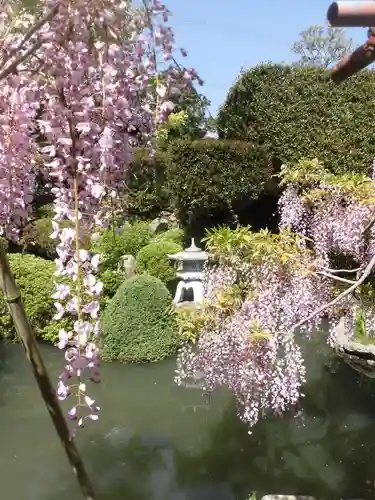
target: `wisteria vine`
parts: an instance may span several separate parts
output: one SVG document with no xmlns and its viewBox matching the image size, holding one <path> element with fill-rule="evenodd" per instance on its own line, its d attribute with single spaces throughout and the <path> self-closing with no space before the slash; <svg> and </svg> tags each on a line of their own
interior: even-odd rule
<svg viewBox="0 0 375 500">
<path fill-rule="evenodd" d="M 362 330 L 361 334 L 374 335 L 375 303 L 371 286 L 363 285 L 375 264 L 375 182 L 371 178 L 355 174 L 332 175 L 317 161 L 302 160 L 295 165 L 283 168 L 281 172 L 281 185 L 285 188 L 279 202 L 280 214 L 279 234 L 274 235 L 267 231 L 253 233 L 248 226 L 232 230 L 221 228 L 208 232 L 207 245 L 210 256 L 205 273 L 205 300 L 201 312 L 204 318 L 204 326 L 195 345 L 186 345 L 180 350 L 176 382 L 182 384 L 185 378 L 203 376 L 206 390 L 211 391 L 220 386 L 227 386 L 237 398 L 240 418 L 251 427 L 267 412 L 279 414 L 296 404 L 300 397 L 306 374 L 298 339 L 299 335 L 312 335 L 320 326 L 324 317 L 330 325 L 329 342 L 335 343 L 334 331 L 339 319 L 344 317 L 348 335 L 358 334 L 358 324 Z M 338 267 L 337 254 L 346 259 L 344 270 Z"/>
<path fill-rule="evenodd" d="M 69 315 L 73 320 L 73 329 L 60 329 L 58 346 L 65 351 L 66 366 L 58 384 L 58 398 L 63 401 L 71 395 L 76 396 L 69 410 L 69 417 L 81 427 L 87 419 L 98 420 L 99 407 L 86 391 L 87 381 L 100 382 L 99 355 L 95 340 L 100 331 L 99 299 L 103 286 L 96 276 L 100 258 L 85 249 L 82 240 L 83 231 L 93 233 L 108 223 L 110 212 L 117 206 L 117 187 L 126 176 L 133 149 L 141 141 L 143 145 L 152 145 L 157 127 L 166 120 L 173 106 L 168 97 L 198 78 L 195 71 L 176 68 L 174 61 L 174 35 L 167 23 L 171 13 L 160 0 L 146 0 L 142 7 L 134 8 L 131 1 L 113 0 L 46 0 L 39 5 L 38 19 L 25 10 L 18 11 L 11 6 L 1 14 L 1 40 L 0 73 L 2 80 L 0 91 L 1 126 L 0 131 L 0 226 L 2 234 L 16 240 L 30 213 L 36 168 L 53 180 L 54 208 L 53 233 L 50 237 L 57 241 L 56 278 L 54 297 L 56 310 L 54 321 Z M 157 76 L 162 71 L 162 82 Z"/>
</svg>

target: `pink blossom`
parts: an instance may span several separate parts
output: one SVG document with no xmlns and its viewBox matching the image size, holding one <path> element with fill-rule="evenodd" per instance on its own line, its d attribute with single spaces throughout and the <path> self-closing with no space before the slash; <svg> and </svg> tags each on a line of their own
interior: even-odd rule
<svg viewBox="0 0 375 500">
<path fill-rule="evenodd" d="M 65 312 L 65 309 L 60 303 L 56 302 L 54 304 L 55 308 L 56 306 L 57 312 L 52 319 L 57 320 L 58 320 L 62 318 Z"/>
<path fill-rule="evenodd" d="M 16 240 L 30 213 L 36 166 L 49 178 L 53 179 L 54 211 L 51 239 L 57 240 L 56 274 L 65 283 L 56 282 L 53 297 L 57 311 L 53 320 L 60 320 L 67 310 L 76 321 L 74 327 L 76 335 L 60 330 L 58 347 L 68 346 L 65 354 L 66 364 L 58 388 L 58 395 L 62 399 L 76 392 L 64 383 L 69 381 L 79 387 L 83 379 L 99 381 L 98 354 L 93 341 L 100 332 L 98 300 L 104 285 L 95 278 L 100 259 L 83 249 L 83 236 L 107 225 L 111 215 L 103 202 L 104 197 L 109 197 L 114 208 L 119 201 L 117 190 L 126 178 L 135 145 L 152 146 L 157 124 L 166 120 L 174 105 L 168 100 L 172 90 L 182 86 L 180 73 L 170 62 L 166 69 L 157 67 L 159 59 L 171 60 L 174 43 L 174 33 L 166 24 L 170 14 L 164 3 L 155 0 L 135 14 L 120 0 L 73 2 L 60 0 L 58 14 L 26 40 L 17 53 L 27 52 L 36 42 L 41 42 L 40 48 L 19 64 L 18 71 L 4 78 L 0 90 L 0 233 Z M 4 37 L 0 59 L 11 58 L 20 41 L 21 32 L 10 31 Z M 86 416 L 81 406 L 74 406 L 68 415 L 76 417 L 79 426 L 87 419 L 97 420 L 99 407 L 91 408 Z M 167 76 L 158 97 L 159 108 L 155 110 L 155 92 L 152 83 L 160 70 Z M 37 20 L 32 14 L 22 11 L 17 26 L 26 30 Z M 42 16 L 55 4 L 54 0 L 40 3 L 37 17 Z M 43 146 L 30 131 L 36 130 L 43 136 Z M 130 43 L 123 43 L 122 36 L 125 24 Z M 198 80 L 197 75 L 189 69 L 189 80 Z M 12 25 L 6 11 L 3 15 L 5 24 Z M 141 142 L 131 134 L 138 130 Z M 91 43 L 93 30 L 97 41 Z M 109 36 L 101 36 L 110 29 Z"/>
<path fill-rule="evenodd" d="M 66 347 L 69 341 L 69 337 L 68 333 L 64 330 L 63 329 L 59 331 L 59 341 L 58 345 L 59 349 L 62 349 Z"/>
<path fill-rule="evenodd" d="M 57 394 L 59 399 L 61 400 L 65 400 L 69 394 L 69 388 L 60 380 L 58 384 Z"/>
</svg>

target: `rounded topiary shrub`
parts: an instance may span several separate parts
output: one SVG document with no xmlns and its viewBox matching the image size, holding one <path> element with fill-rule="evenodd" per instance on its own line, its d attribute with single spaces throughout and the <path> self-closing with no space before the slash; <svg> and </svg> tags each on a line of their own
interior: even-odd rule
<svg viewBox="0 0 375 500">
<path fill-rule="evenodd" d="M 167 285 L 175 279 L 176 275 L 176 271 L 168 255 L 176 253 L 182 250 L 182 246 L 172 241 L 166 239 L 158 242 L 151 243 L 142 248 L 138 254 L 136 261 L 136 270 L 138 274 L 145 272 L 152 276 L 159 278 L 163 283 Z"/>
<path fill-rule="evenodd" d="M 37 336 L 47 341 L 54 342 L 58 340 L 58 331 L 62 328 L 70 328 L 68 319 L 57 321 L 51 320 L 56 312 L 51 296 L 54 290 L 54 281 L 55 263 L 33 255 L 23 254 L 9 254 L 8 256 L 11 269 L 13 274 L 20 289 L 23 302 L 25 307 L 26 313 Z M 2 295 L 0 293 L 0 336 L 11 339 L 15 338 L 15 330 L 13 324 Z"/>
<path fill-rule="evenodd" d="M 174 354 L 178 347 L 178 336 L 174 318 L 170 313 L 171 296 L 163 283 L 155 277 L 144 274 L 127 279 L 119 288 L 105 309 L 102 321 L 101 356 L 103 360 L 108 361 L 119 360 L 123 362 L 155 362 L 166 358 Z"/>
</svg>

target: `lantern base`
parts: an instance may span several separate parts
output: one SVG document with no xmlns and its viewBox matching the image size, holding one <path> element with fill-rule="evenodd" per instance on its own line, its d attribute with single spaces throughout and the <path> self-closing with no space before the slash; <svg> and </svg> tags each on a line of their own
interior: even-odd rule
<svg viewBox="0 0 375 500">
<path fill-rule="evenodd" d="M 193 301 L 195 305 L 199 306 L 203 301 L 203 283 L 200 281 L 180 281 L 177 285 L 175 296 L 173 300 L 174 305 L 183 302 L 184 292 L 191 289 L 193 293 Z"/>
</svg>

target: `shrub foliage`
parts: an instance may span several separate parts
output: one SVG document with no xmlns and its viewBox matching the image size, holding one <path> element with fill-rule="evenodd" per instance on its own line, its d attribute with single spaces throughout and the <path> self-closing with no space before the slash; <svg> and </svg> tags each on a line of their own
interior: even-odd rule
<svg viewBox="0 0 375 500">
<path fill-rule="evenodd" d="M 169 254 L 173 254 L 182 251 L 182 246 L 167 239 L 161 241 L 149 244 L 141 249 L 136 260 L 136 271 L 140 274 L 145 272 L 152 276 L 156 277 L 162 281 L 163 283 L 167 285 L 176 278 L 176 272 L 174 267 L 168 256 Z"/>
<path fill-rule="evenodd" d="M 161 211 L 166 210 L 170 207 L 170 199 L 165 181 L 165 156 L 162 151 L 158 151 L 157 156 L 150 161 L 150 154 L 149 150 L 140 148 L 134 151 L 134 157 L 129 171 L 124 193 L 125 202 L 129 216 L 136 216 L 143 219 L 152 219 L 158 216 Z"/>
<path fill-rule="evenodd" d="M 261 148 L 254 147 L 249 143 L 238 141 L 197 140 L 199 141 L 177 141 L 172 143 L 168 151 L 168 186 L 181 222 L 186 225 L 189 221 L 219 212 L 236 211 L 236 206 L 256 200 L 264 191 L 266 184 L 273 172 L 272 163 Z"/>
<path fill-rule="evenodd" d="M 139 221 L 132 225 L 126 224 L 122 230 L 118 232 L 112 228 L 103 230 L 98 241 L 93 243 L 92 250 L 102 255 L 101 270 L 108 270 L 106 269 L 116 270 L 120 261 L 121 256 L 129 254 L 135 257 L 141 248 L 148 244 L 152 240 L 153 234 L 149 222 L 143 221 Z"/>
<path fill-rule="evenodd" d="M 57 257 L 56 248 L 56 240 L 51 239 L 50 236 L 53 233 L 52 220 L 53 215 L 48 215 L 48 204 L 43 211 L 43 206 L 34 214 L 38 217 L 27 224 L 23 229 L 20 243 L 25 251 L 47 259 L 54 259 Z M 87 249 L 90 245 L 90 235 L 88 231 L 84 229 L 83 236 L 83 246 Z M 71 227 L 73 223 L 69 221 L 60 221 L 60 227 Z"/>
<path fill-rule="evenodd" d="M 171 228 L 173 229 L 168 229 L 167 231 L 160 233 L 153 238 L 153 242 L 171 241 L 177 244 L 182 245 L 184 238 L 184 231 L 180 228 Z"/>
<path fill-rule="evenodd" d="M 332 171 L 336 173 L 351 171 L 367 173 L 374 154 L 374 138 L 368 127 L 375 112 L 375 102 L 373 98 L 375 75 L 373 71 L 362 71 L 338 86 L 330 80 L 329 71 L 313 68 L 300 68 L 270 64 L 257 66 L 241 74 L 229 91 L 227 98 L 218 115 L 218 127 L 223 138 L 249 141 L 265 148 L 268 154 L 284 163 L 294 162 L 304 157 L 311 159 L 318 158 Z"/>
<path fill-rule="evenodd" d="M 178 347 L 178 335 L 173 316 L 169 312 L 171 305 L 171 296 L 163 283 L 156 278 L 144 274 L 127 279 L 119 288 L 105 310 L 102 322 L 102 358 L 107 361 L 119 360 L 123 362 L 153 362 L 161 360 L 175 353 Z"/>
<path fill-rule="evenodd" d="M 47 341 L 56 343 L 59 329 L 69 327 L 67 320 L 57 321 L 52 321 L 52 318 L 56 312 L 51 296 L 54 289 L 53 285 L 55 268 L 55 263 L 32 255 L 24 254 L 8 254 L 11 269 L 19 286 L 27 315 L 34 330 L 37 336 Z M 1 293 L 0 302 L 0 325 L 1 337 L 12 339 L 15 337 L 15 330 L 10 316 Z"/>
</svg>

